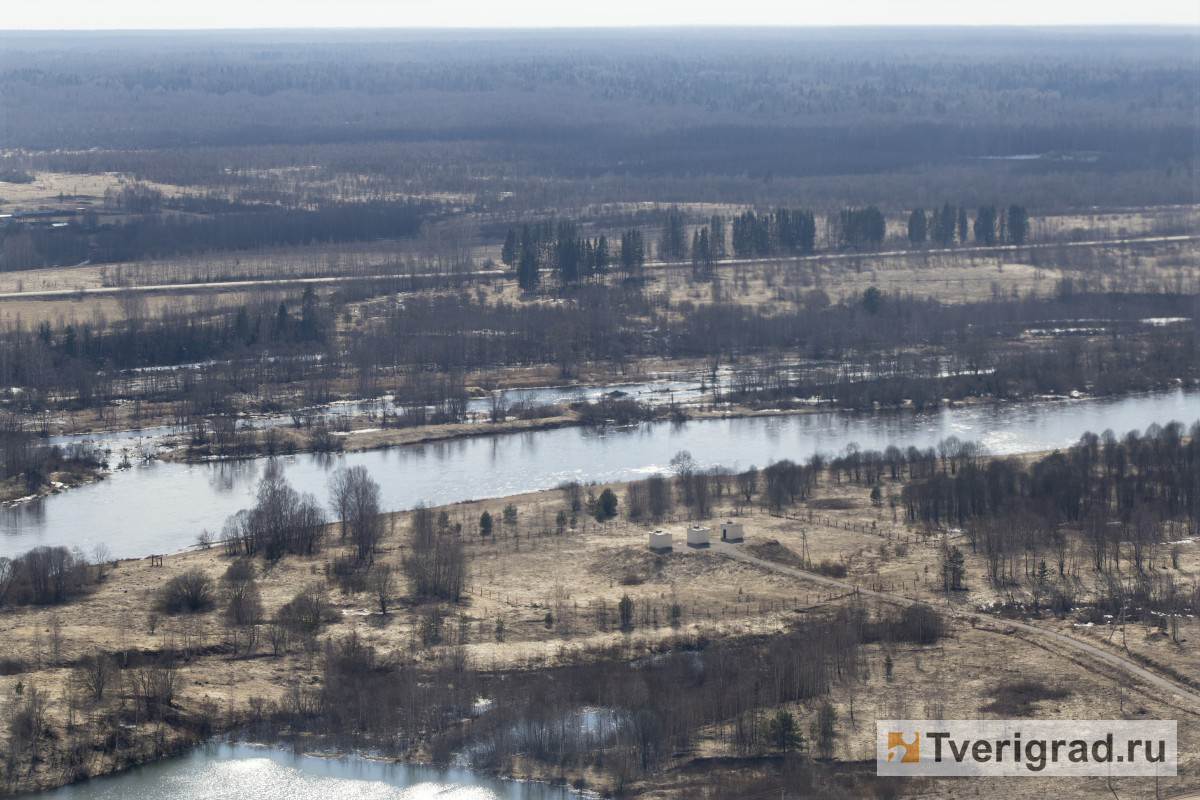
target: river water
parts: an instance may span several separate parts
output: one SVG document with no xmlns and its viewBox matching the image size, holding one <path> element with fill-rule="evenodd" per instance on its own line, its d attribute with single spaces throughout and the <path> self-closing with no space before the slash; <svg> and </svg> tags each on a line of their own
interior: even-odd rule
<svg viewBox="0 0 1200 800">
<path fill-rule="evenodd" d="M 536 800 L 566 800 L 583 796 L 567 789 L 529 782 L 500 780 L 461 769 L 389 763 L 359 758 L 329 758 L 297 755 L 285 750 L 237 744 L 211 744 L 177 757 L 161 760 L 115 776 L 100 778 L 46 792 L 19 796 L 25 800 L 122 800 L 133 797 L 143 800 L 319 800 L 336 797 L 345 800 Z"/>
<path fill-rule="evenodd" d="M 1200 418 L 1200 390 L 1176 390 L 1115 399 L 1058 400 L 942 409 L 934 412 L 884 412 L 873 414 L 826 412 L 801 415 L 647 423 L 620 429 L 572 428 L 491 436 L 335 456 L 303 454 L 281 459 L 291 484 L 324 500 L 329 472 L 341 466 L 364 465 L 381 484 L 385 509 L 496 497 L 549 488 L 568 480 L 615 482 L 666 470 L 674 453 L 687 449 L 699 464 L 743 468 L 785 458 L 801 460 L 816 452 L 835 454 L 853 442 L 863 449 L 885 449 L 888 445 L 928 447 L 949 436 L 981 442 L 990 454 L 1006 454 L 1068 446 L 1086 431 L 1123 433 L 1177 420 L 1189 425 Z M 264 469 L 265 458 L 238 462 L 193 464 L 154 462 L 115 473 L 103 481 L 0 512 L 0 555 L 14 556 L 42 543 L 78 546 L 89 554 L 96 543 L 105 543 L 114 557 L 137 557 L 186 549 L 204 527 L 217 532 L 227 516 L 253 504 L 253 490 Z"/>
</svg>

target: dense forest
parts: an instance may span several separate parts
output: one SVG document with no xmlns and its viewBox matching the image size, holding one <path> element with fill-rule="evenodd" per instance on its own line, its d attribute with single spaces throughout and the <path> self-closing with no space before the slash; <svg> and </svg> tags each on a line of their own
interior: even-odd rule
<svg viewBox="0 0 1200 800">
<path fill-rule="evenodd" d="M 1024 197 L 1030 206 L 1189 202 L 1194 167 L 1195 51 L 1187 34 L 1080 31 L 1053 33 L 934 31 L 784 32 L 749 29 L 732 34 L 695 31 L 562 33 L 553 41 L 533 40 L 530 33 L 466 32 L 428 37 L 346 32 L 321 42 L 304 33 L 247 33 L 219 40 L 205 34 L 179 34 L 166 39 L 123 34 L 5 34 L 0 62 L 7 152 L 2 167 L 13 176 L 38 169 L 78 172 L 118 171 L 149 179 L 262 197 L 314 178 L 328 183 L 342 200 L 395 196 L 430 188 L 465 193 L 489 207 L 580 207 L 587 202 L 703 199 L 741 203 L 907 204 L 929 206 L 958 193 L 973 207 L 997 202 L 996 194 Z M 920 187 L 906 174 L 921 168 Z"/>
</svg>

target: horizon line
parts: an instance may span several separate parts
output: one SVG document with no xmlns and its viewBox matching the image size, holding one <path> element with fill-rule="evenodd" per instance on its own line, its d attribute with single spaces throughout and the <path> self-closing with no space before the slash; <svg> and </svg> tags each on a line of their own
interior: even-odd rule
<svg viewBox="0 0 1200 800">
<path fill-rule="evenodd" d="M 0 23 L 0 33 L 188 33 L 320 31 L 371 32 L 437 31 L 442 32 L 615 31 L 646 30 L 724 30 L 729 29 L 771 31 L 836 30 L 886 30 L 943 29 L 996 30 L 1098 29 L 1159 30 L 1193 29 L 1200 33 L 1200 22 L 1049 22 L 996 24 L 992 23 L 942 23 L 925 21 L 918 23 L 897 23 L 875 24 L 839 23 L 799 25 L 774 25 L 747 23 L 648 23 L 633 25 L 559 25 L 491 26 L 406 25 L 377 26 L 343 25 L 214 27 L 154 27 L 64 28 L 5 27 Z"/>
</svg>

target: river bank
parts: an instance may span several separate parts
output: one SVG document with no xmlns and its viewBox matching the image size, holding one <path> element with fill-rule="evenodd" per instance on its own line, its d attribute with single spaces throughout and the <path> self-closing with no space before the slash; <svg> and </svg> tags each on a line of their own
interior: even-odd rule
<svg viewBox="0 0 1200 800">
<path fill-rule="evenodd" d="M 1131 430 L 1178 420 L 1187 425 L 1200 418 L 1200 391 L 1179 390 L 1114 400 L 1088 399 L 1006 404 L 967 405 L 930 412 L 892 412 L 866 415 L 821 411 L 797 414 L 701 418 L 679 423 L 666 420 L 619 427 L 570 426 L 341 453 L 294 454 L 277 458 L 298 491 L 311 493 L 319 505 L 326 504 L 329 476 L 338 468 L 362 466 L 381 483 L 383 508 L 397 509 L 519 494 L 571 481 L 609 483 L 671 470 L 671 459 L 686 449 L 699 467 L 763 467 L 772 461 L 806 459 L 814 453 L 837 454 L 852 444 L 861 450 L 885 450 L 888 446 L 930 448 L 949 437 L 977 442 L 989 453 L 1000 455 L 1069 446 L 1087 431 L 1099 434 L 1110 428 L 1118 437 Z M 116 558 L 178 551 L 191 545 L 202 530 L 218 533 L 227 517 L 253 504 L 254 490 L 267 460 L 251 458 L 198 464 L 155 460 L 116 472 L 104 480 L 12 509 L 0 509 L 0 555 L 17 555 L 40 543 L 78 546 L 86 552 L 102 542 Z"/>
<path fill-rule="evenodd" d="M 600 524 L 582 511 L 571 515 L 570 492 L 556 489 L 441 506 L 451 530 L 459 525 L 471 575 L 458 604 L 421 602 L 397 595 L 388 613 L 380 613 L 372 588 L 341 581 L 331 566 L 350 552 L 330 527 L 323 553 L 253 562 L 263 609 L 260 631 L 230 624 L 219 608 L 195 614 L 171 615 L 156 610 L 159 589 L 172 578 L 198 569 L 218 583 L 233 559 L 219 547 L 165 556 L 160 567 L 148 560 L 121 560 L 79 597 L 62 606 L 8 608 L 0 612 L 0 636 L 8 645 L 0 696 L 27 697 L 34 688 L 47 700 L 43 766 L 25 774 L 49 787 L 78 774 L 105 774 L 185 749 L 200 730 L 207 737 L 254 729 L 275 731 L 261 741 L 297 742 L 302 750 L 360 751 L 353 737 L 313 737 L 301 711 L 323 701 L 342 665 L 358 662 L 402 675 L 416 686 L 461 686 L 477 709 L 463 710 L 450 730 L 479 734 L 490 730 L 486 709 L 504 700 L 516 679 L 552 688 L 592 661 L 651 665 L 675 651 L 694 659 L 718 642 L 751 649 L 784 635 L 798 624 L 852 605 L 846 595 L 710 551 L 683 547 L 682 531 L 691 522 L 676 514 L 658 524 L 676 536 L 673 552 L 656 554 L 646 548 L 646 527 L 623 517 L 627 484 L 611 482 L 621 501 L 616 519 Z M 944 535 L 903 524 L 886 502 L 876 504 L 867 485 L 838 482 L 827 476 L 808 500 L 785 517 L 720 499 L 708 525 L 736 513 L 746 529 L 745 550 L 782 562 L 804 557 L 819 569 L 839 564 L 853 583 L 902 593 L 932 603 L 947 603 L 926 568 L 936 564 Z M 976 714 L 1000 675 L 1052 675 L 1061 695 L 1054 710 L 1064 718 L 1118 714 L 1112 676 L 1008 635 L 1002 621 L 981 610 L 976 621 L 952 623 L 953 636 L 932 647 L 871 646 L 863 652 L 864 684 L 831 688 L 840 720 L 852 715 L 856 694 L 886 690 L 910 703 L 930 702 L 921 687 L 933 677 L 947 714 Z M 771 775 L 780 765 L 777 755 L 731 754 L 728 730 L 716 725 L 699 732 L 686 748 L 672 752 L 667 770 L 623 783 L 628 792 L 664 800 L 694 797 L 732 757 L 742 770 Z M 267 629 L 284 604 L 313 584 L 321 585 L 331 612 L 315 634 L 298 635 L 276 652 Z M 603 791 L 615 791 L 621 778 L 571 762 L 559 767 L 515 757 L 498 764 L 497 773 L 520 778 L 561 779 Z M 120 680 L 101 702 L 81 692 L 78 669 L 98 650 L 124 661 Z M 409 511 L 391 515 L 374 562 L 399 572 L 409 552 Z M 173 695 L 164 713 L 148 712 L 136 681 L 165 662 L 171 664 Z M 401 738 L 393 757 L 409 763 L 445 762 L 447 738 Z M 836 765 L 848 770 L 875 751 L 866 727 L 847 731 Z M 1170 715 L 1170 704 L 1137 687 L 1122 686 L 1122 697 L 1133 696 L 1150 715 Z M 1001 596 L 980 579 L 955 604 L 969 610 Z M 628 629 L 617 624 L 617 605 L 627 595 L 634 608 Z M 804 728 L 819 706 L 815 701 L 790 706 Z M 476 526 L 484 510 L 498 522 L 492 536 L 481 536 Z M 1072 618 L 1044 620 L 1052 630 L 1078 634 Z M 428 621 L 435 612 L 445 617 L 440 640 L 428 636 Z M 1197 553 L 1186 550 L 1180 574 L 1195 574 Z M 983 557 L 967 554 L 973 575 L 984 574 Z M 561 532 L 555 532 L 558 510 L 568 512 Z M 883 658 L 892 659 L 895 677 L 884 674 Z M 82 753 L 86 763 L 70 761 L 69 753 Z M 887 481 L 888 497 L 903 483 Z M 1196 734 L 1184 725 L 1181 743 Z"/>
</svg>

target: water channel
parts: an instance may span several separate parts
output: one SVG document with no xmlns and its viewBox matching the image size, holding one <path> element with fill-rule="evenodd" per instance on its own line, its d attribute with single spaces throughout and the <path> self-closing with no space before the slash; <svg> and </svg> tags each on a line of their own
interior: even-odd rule
<svg viewBox="0 0 1200 800">
<path fill-rule="evenodd" d="M 382 486 L 384 508 L 392 509 L 502 496 L 550 488 L 568 480 L 615 482 L 666 470 L 673 455 L 687 449 L 699 464 L 743 468 L 785 458 L 801 460 L 816 452 L 836 454 L 853 442 L 863 449 L 885 449 L 888 445 L 928 447 L 949 436 L 978 441 L 993 455 L 1068 446 L 1086 431 L 1123 433 L 1176 420 L 1188 425 L 1200 418 L 1200 390 L 1179 390 L 1113 399 L 1052 400 L 939 409 L 933 412 L 883 412 L 872 414 L 825 412 L 798 415 L 647 423 L 620 429 L 571 428 L 480 437 L 334 456 L 303 454 L 283 458 L 286 476 L 299 491 L 311 492 L 324 502 L 329 472 L 341 466 L 364 465 Z M 0 511 L 0 555 L 13 556 L 41 544 L 78 546 L 86 553 L 103 541 L 114 557 L 137 557 L 186 549 L 204 527 L 217 533 L 227 516 L 252 504 L 254 487 L 263 471 L 265 458 L 235 462 L 192 464 L 154 462 L 120 471 L 99 482 Z"/>
</svg>

